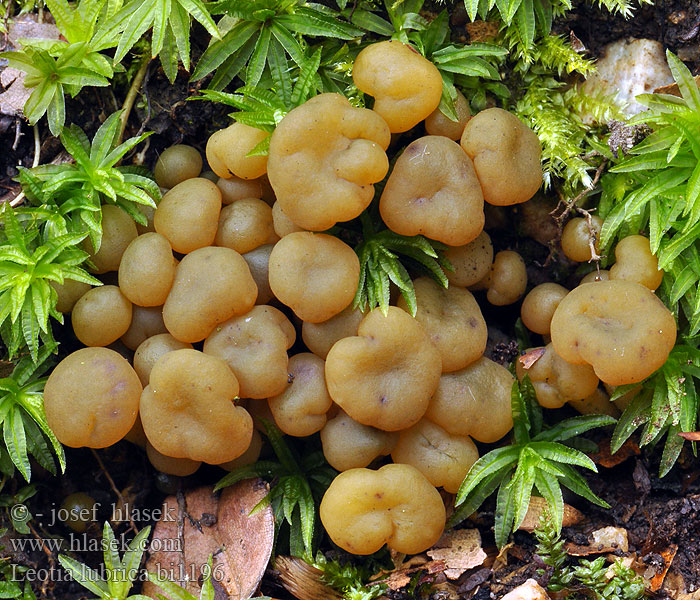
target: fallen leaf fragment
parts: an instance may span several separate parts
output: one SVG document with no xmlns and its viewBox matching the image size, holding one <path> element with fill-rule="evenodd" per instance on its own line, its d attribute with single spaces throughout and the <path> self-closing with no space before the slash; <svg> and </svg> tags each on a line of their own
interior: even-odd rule
<svg viewBox="0 0 700 600">
<path fill-rule="evenodd" d="M 677 83 L 672 83 L 672 84 L 659 87 L 655 88 L 654 91 L 655 94 L 667 94 L 679 97 L 681 97 L 680 89 Z M 696 85 L 700 86 L 700 75 L 696 75 L 694 78 Z"/>
<path fill-rule="evenodd" d="M 502 597 L 501 600 L 549 600 L 549 596 L 543 587 L 538 584 L 535 580 L 530 578 L 520 585 Z"/>
<path fill-rule="evenodd" d="M 605 440 L 599 444 L 599 451 L 589 456 L 597 464 L 607 468 L 612 468 L 624 462 L 633 456 L 638 456 L 641 451 L 638 445 L 629 438 L 619 449 L 616 453 L 612 454 L 610 448 L 610 440 Z"/>
<path fill-rule="evenodd" d="M 653 576 L 651 580 L 650 588 L 652 592 L 657 592 L 662 586 L 667 573 L 679 548 L 675 543 L 666 548 L 660 551 L 659 553 L 664 562 L 662 569 Z"/>
<path fill-rule="evenodd" d="M 185 587 L 191 593 L 198 595 L 209 556 L 213 556 L 212 577 L 215 587 L 221 587 L 230 600 L 243 600 L 249 598 L 256 590 L 268 564 L 274 542 L 274 519 L 271 506 L 264 506 L 251 513 L 269 491 L 267 484 L 259 479 L 248 479 L 224 489 L 221 494 L 214 494 L 211 487 L 203 487 L 187 492 L 180 503 L 174 495 L 165 499 L 161 519 L 156 525 L 149 549 L 149 557 L 145 566 L 148 572 L 161 575 Z M 153 597 L 162 590 L 153 584 L 145 581 L 142 593 Z"/>
<path fill-rule="evenodd" d="M 678 435 L 683 438 L 689 441 L 700 441 L 700 432 L 679 432 Z"/>
<path fill-rule="evenodd" d="M 481 537 L 478 529 L 462 529 L 445 532 L 432 549 L 427 551 L 428 556 L 436 560 L 443 560 L 446 567 L 444 571 L 446 577 L 453 580 L 458 578 L 467 570 L 482 565 L 487 557 L 481 546 Z"/>
<path fill-rule="evenodd" d="M 536 348 L 524 354 L 517 359 L 523 365 L 524 369 L 529 370 L 546 352 L 546 348 Z"/>
<path fill-rule="evenodd" d="M 298 558 L 290 556 L 278 556 L 275 560 L 275 568 L 278 572 L 280 581 L 286 590 L 299 600 L 339 600 L 343 597 L 337 592 L 321 580 L 322 571 Z"/>
<path fill-rule="evenodd" d="M 589 545 L 579 545 L 571 543 L 567 544 L 566 549 L 569 554 L 573 556 L 586 556 L 596 554 L 605 554 L 617 551 L 628 552 L 629 548 L 627 531 L 623 528 L 609 526 L 597 530 L 592 533 L 593 542 Z"/>
<path fill-rule="evenodd" d="M 531 496 L 528 510 L 524 519 L 519 528 L 522 530 L 531 532 L 539 526 L 540 517 L 547 508 L 547 503 L 543 498 L 536 496 Z M 567 504 L 563 505 L 563 526 L 566 527 L 580 523 L 584 517 L 581 512 Z"/>
</svg>

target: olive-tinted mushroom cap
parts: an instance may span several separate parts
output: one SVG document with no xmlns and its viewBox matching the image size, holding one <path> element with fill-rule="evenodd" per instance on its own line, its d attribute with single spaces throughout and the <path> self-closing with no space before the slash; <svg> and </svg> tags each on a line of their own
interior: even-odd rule
<svg viewBox="0 0 700 600">
<path fill-rule="evenodd" d="M 382 218 L 391 231 L 407 236 L 422 235 L 452 246 L 462 246 L 472 241 L 483 231 L 484 221 L 482 190 L 471 161 L 458 144 L 447 138 L 439 136 L 425 136 L 410 143 L 396 162 L 382 193 L 379 206 Z"/>
<path fill-rule="evenodd" d="M 252 418 L 245 409 L 234 404 L 234 398 L 238 396 L 238 380 L 223 360 L 191 349 L 183 349 L 170 352 L 162 356 L 152 368 L 148 385 L 141 394 L 140 413 L 144 430 L 149 441 L 158 452 L 174 458 L 187 458 L 212 464 L 218 464 L 232 460 L 245 452 L 251 441 L 253 426 Z"/>
<path fill-rule="evenodd" d="M 430 399 L 438 384 L 442 367 L 442 362 L 439 351 L 433 346 L 427 333 L 417 320 L 399 308 L 389 306 L 386 317 L 378 307 L 367 314 L 358 327 L 358 335 L 339 340 L 331 349 L 326 359 L 326 380 L 331 398 L 351 417 L 358 422 L 388 431 L 404 429 L 418 422 L 425 412 Z"/>
<path fill-rule="evenodd" d="M 136 373 L 126 360 L 115 351 L 105 348 L 83 348 L 67 356 L 53 370 L 46 383 L 44 391 L 44 406 L 48 423 L 60 442 L 71 447 L 85 447 L 100 448 L 109 446 L 120 440 L 130 431 L 136 420 L 142 386 Z"/>
<path fill-rule="evenodd" d="M 420 471 L 409 465 L 389 464 L 376 471 L 365 469 L 353 469 L 343 472 L 335 478 L 325 493 L 320 506 L 320 517 L 324 527 L 334 543 L 350 553 L 364 555 L 376 552 L 385 544 L 394 551 L 409 554 L 417 554 L 431 547 L 441 536 L 445 523 L 445 509 L 441 496 Z"/>
<path fill-rule="evenodd" d="M 286 216 L 298 226 L 308 230 L 323 231 L 342 221 L 348 221 L 358 216 L 370 203 L 374 195 L 373 184 L 383 179 L 388 170 L 388 160 L 385 153 L 390 141 L 390 132 L 385 122 L 373 111 L 354 107 L 342 95 L 326 93 L 316 96 L 289 112 L 277 126 L 271 138 L 268 162 L 268 176 L 280 207 Z"/>
<path fill-rule="evenodd" d="M 569 293 L 559 304 L 552 319 L 551 336 L 554 348 L 563 359 L 574 364 L 589 363 L 603 382 L 613 385 L 621 385 L 640 382 L 664 364 L 676 341 L 676 325 L 673 315 L 649 289 L 638 283 L 621 280 L 610 280 L 580 285 Z"/>
</svg>

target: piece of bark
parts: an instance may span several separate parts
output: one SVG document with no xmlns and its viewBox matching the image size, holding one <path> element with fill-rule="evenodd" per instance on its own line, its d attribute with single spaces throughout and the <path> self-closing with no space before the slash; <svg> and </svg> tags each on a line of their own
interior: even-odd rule
<svg viewBox="0 0 700 600">
<path fill-rule="evenodd" d="M 321 581 L 322 571 L 298 558 L 290 556 L 278 556 L 275 560 L 275 569 L 278 573 L 280 581 L 286 590 L 300 600 L 339 600 L 343 597 L 336 591 Z"/>
<path fill-rule="evenodd" d="M 269 491 L 267 484 L 259 479 L 249 479 L 224 489 L 220 495 L 214 494 L 211 487 L 198 488 L 184 494 L 184 512 L 173 495 L 164 500 L 162 518 L 156 525 L 150 547 L 146 568 L 148 572 L 165 577 L 198 596 L 209 556 L 213 556 L 212 567 L 212 578 L 216 587 L 221 587 L 231 600 L 243 600 L 251 597 L 257 588 L 269 561 L 274 541 L 274 519 L 270 505 L 265 506 L 250 514 Z M 145 582 L 141 593 L 153 596 L 163 591 L 151 582 Z M 177 534 L 182 526 L 182 535 Z"/>
</svg>

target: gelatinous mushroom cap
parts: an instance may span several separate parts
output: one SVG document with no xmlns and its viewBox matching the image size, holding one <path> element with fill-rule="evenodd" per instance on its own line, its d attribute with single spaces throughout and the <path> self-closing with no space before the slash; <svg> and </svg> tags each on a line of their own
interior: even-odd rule
<svg viewBox="0 0 700 600">
<path fill-rule="evenodd" d="M 115 351 L 105 348 L 83 348 L 67 356 L 53 370 L 46 383 L 44 393 L 44 406 L 48 423 L 60 442 L 71 447 L 85 447 L 100 448 L 110 446 L 123 438 L 135 423 L 138 412 L 142 386 L 136 373 L 125 359 Z"/>
<path fill-rule="evenodd" d="M 609 275 L 612 280 L 625 280 L 637 282 L 652 290 L 656 290 L 661 284 L 665 272 L 658 269 L 658 260 L 651 252 L 649 239 L 640 235 L 631 235 L 620 240 L 615 249 L 616 263 L 610 268 Z"/>
<path fill-rule="evenodd" d="M 168 331 L 178 340 L 190 343 L 200 341 L 207 337 L 217 324 L 221 323 L 234 316 L 246 313 L 254 306 L 257 295 L 257 287 L 246 262 L 239 253 L 229 248 L 217 247 L 205 247 L 194 251 L 184 257 L 177 267 L 174 282 L 163 308 L 163 318 Z"/>
<path fill-rule="evenodd" d="M 392 133 L 407 131 L 429 116 L 439 105 L 442 93 L 442 77 L 435 65 L 407 45 L 399 41 L 385 41 L 369 45 L 362 50 L 355 59 L 353 67 L 353 79 L 356 87 L 375 98 L 373 110 L 384 118 Z"/>
<path fill-rule="evenodd" d="M 320 517 L 324 527 L 335 544 L 353 554 L 366 555 L 376 552 L 386 544 L 394 551 L 409 554 L 417 554 L 429 548 L 439 539 L 445 524 L 445 509 L 440 494 L 414 466 L 400 464 L 389 464 L 376 471 L 368 469 L 353 469 L 343 472 L 335 478 L 325 493 L 320 506 Z"/>
<path fill-rule="evenodd" d="M 415 426 L 400 432 L 398 441 L 392 453 L 392 460 L 398 464 L 408 464 L 417 468 L 435 487 L 443 487 L 448 493 L 456 493 L 473 463 L 479 458 L 478 451 L 473 441 L 467 436 L 454 436 L 427 419 L 422 419 Z"/>
<path fill-rule="evenodd" d="M 455 372 L 443 374 L 426 412 L 425 417 L 440 426 L 452 435 L 469 436 L 481 442 L 492 443 L 502 438 L 513 426 L 511 407 L 511 391 L 514 379 L 507 369 L 489 359 L 483 357 L 464 369 Z"/>
<path fill-rule="evenodd" d="M 338 471 L 344 471 L 354 468 L 366 467 L 378 457 L 388 455 L 394 447 L 398 438 L 398 433 L 385 431 L 359 423 L 348 416 L 344 411 L 338 410 L 337 414 L 328 420 L 321 431 L 320 436 L 324 455 L 329 464 Z"/>
<path fill-rule="evenodd" d="M 639 382 L 663 365 L 675 343 L 676 337 L 676 325 L 673 315 L 649 289 L 638 283 L 621 280 L 610 280 L 580 285 L 569 293 L 560 303 L 553 316 L 551 326 L 552 343 L 557 353 L 568 362 L 576 364 L 589 363 L 602 381 L 611 385 L 621 385 Z"/>
<path fill-rule="evenodd" d="M 355 295 L 359 280 L 360 268 L 359 260 L 352 248 L 339 239 L 331 235 L 306 232 L 296 232 L 287 235 L 277 242 L 271 252 L 268 265 L 270 287 L 276 298 L 293 310 L 295 314 L 303 320 L 315 323 L 326 321 L 339 313 L 351 303 Z"/>
<path fill-rule="evenodd" d="M 462 369 L 482 356 L 486 347 L 487 337 L 487 327 L 479 306 L 469 290 L 456 287 L 443 288 L 430 277 L 421 277 L 414 280 L 417 306 L 416 319 L 421 324 L 440 353 L 442 360 L 442 372 L 449 372 Z M 402 295 L 396 305 L 408 312 L 408 306 Z"/>
<path fill-rule="evenodd" d="M 316 96 L 288 113 L 277 126 L 271 138 L 268 162 L 268 176 L 280 207 L 286 216 L 298 226 L 307 230 L 320 231 L 328 229 L 337 223 L 354 219 L 368 206 L 374 195 L 373 184 L 383 179 L 388 170 L 388 160 L 385 153 L 390 141 L 390 132 L 385 122 L 371 110 L 353 107 L 341 94 L 326 93 Z"/>
<path fill-rule="evenodd" d="M 389 306 L 385 317 L 379 308 L 368 313 L 359 325 L 357 336 L 341 339 L 331 348 L 326 361 L 326 380 L 331 398 L 352 418 L 358 422 L 388 431 L 396 431 L 413 425 L 423 416 L 429 401 L 439 382 L 442 365 L 440 354 L 419 322 L 401 309 Z"/>
<path fill-rule="evenodd" d="M 240 385 L 240 397 L 262 399 L 282 393 L 288 385 L 288 358 L 287 351 L 294 342 L 296 335 L 293 325 L 282 312 L 273 307 L 262 305 L 253 307 L 249 312 L 228 320 L 216 327 L 204 342 L 203 351 L 207 354 L 220 358 L 226 362 L 236 375 Z"/>
<path fill-rule="evenodd" d="M 233 401 L 239 390 L 238 381 L 229 367 L 220 359 L 192 349 L 183 349 L 170 352 L 161 357 L 154 366 L 150 374 L 149 384 L 141 395 L 140 414 L 144 430 L 149 441 L 159 453 L 175 458 L 187 458 L 212 464 L 218 464 L 232 460 L 245 452 L 250 445 L 253 428 L 252 418 L 244 408 L 235 405 Z"/>
<path fill-rule="evenodd" d="M 461 144 L 466 153 L 473 161 L 477 176 L 481 184 L 485 201 L 498 206 L 512 205 L 527 201 L 536 193 L 542 183 L 541 152 L 539 139 L 535 133 L 511 113 L 499 108 L 490 108 L 480 112 L 469 120 L 462 135 Z"/>
<path fill-rule="evenodd" d="M 267 156 L 247 156 L 251 150 L 269 136 L 268 132 L 245 124 L 236 122 L 224 129 L 217 131 L 209 137 L 206 147 L 206 155 L 208 163 L 215 174 L 222 178 L 227 179 L 233 175 L 245 180 L 257 179 L 266 173 Z"/>
<path fill-rule="evenodd" d="M 598 386 L 599 380 L 589 364 L 572 364 L 567 362 L 557 354 L 551 342 L 546 347 L 531 350 L 542 354 L 527 369 L 525 361 L 520 360 L 516 361 L 516 371 L 519 381 L 527 374 L 531 380 L 539 404 L 546 408 L 558 408 L 571 400 L 580 400 L 594 393 Z"/>
<path fill-rule="evenodd" d="M 424 136 L 408 145 L 396 162 L 380 198 L 380 211 L 383 220 L 392 231 L 407 236 L 422 235 L 452 246 L 461 246 L 473 241 L 483 229 L 484 221 L 482 190 L 471 161 L 458 144 L 445 137 L 437 136 Z"/>
</svg>

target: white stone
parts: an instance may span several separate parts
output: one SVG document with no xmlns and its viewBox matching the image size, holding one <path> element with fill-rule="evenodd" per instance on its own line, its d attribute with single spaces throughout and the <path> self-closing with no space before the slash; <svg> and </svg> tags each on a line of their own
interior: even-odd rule
<svg viewBox="0 0 700 600">
<path fill-rule="evenodd" d="M 674 83 L 673 78 L 665 57 L 663 46 L 656 40 L 628 38 L 611 43 L 606 46 L 596 64 L 597 72 L 588 77 L 583 86 L 583 91 L 590 95 L 615 96 L 615 102 L 626 115 L 634 115 L 647 108 L 635 101 L 637 94 L 652 93 L 653 89 Z"/>
<path fill-rule="evenodd" d="M 538 584 L 535 580 L 531 578 L 502 597 L 501 600 L 549 600 L 549 597 L 545 589 Z"/>
</svg>

